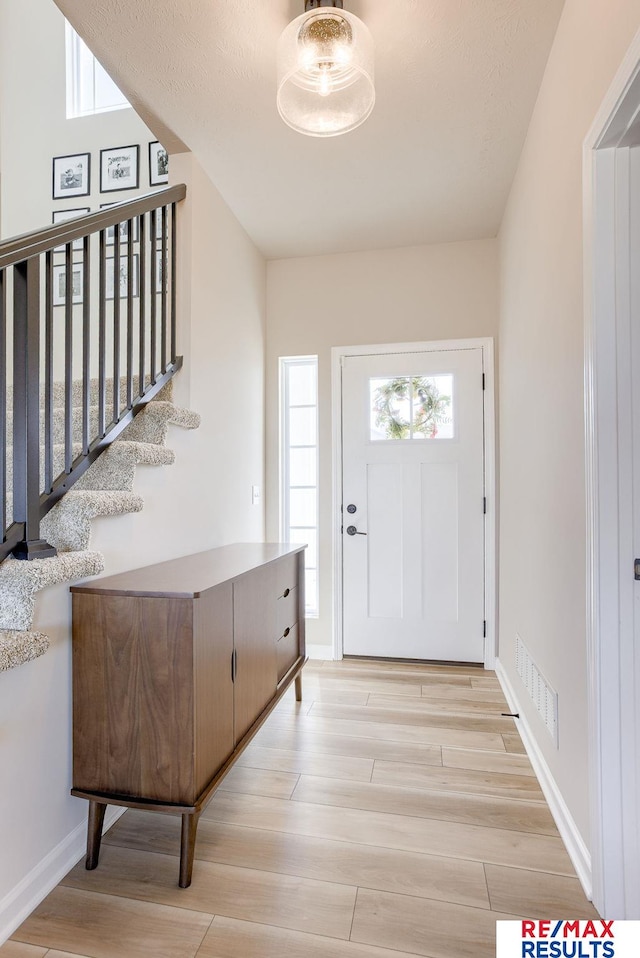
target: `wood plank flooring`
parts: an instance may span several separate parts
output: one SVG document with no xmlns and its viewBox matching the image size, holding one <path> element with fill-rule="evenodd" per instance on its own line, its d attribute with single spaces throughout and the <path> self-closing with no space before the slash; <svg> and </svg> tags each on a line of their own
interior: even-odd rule
<svg viewBox="0 0 640 958">
<path fill-rule="evenodd" d="M 221 785 L 200 820 L 192 887 L 178 889 L 179 817 L 128 810 L 105 837 L 98 870 L 88 873 L 80 862 L 0 949 L 0 958 L 276 958 L 468 958 L 489 958 L 495 954 L 495 921 L 504 918 L 590 918 L 597 914 L 582 892 L 512 720 L 500 715 L 508 710 L 495 676 L 474 668 L 347 660 L 341 663 L 309 663 L 304 671 L 302 704 L 288 694 Z"/>
</svg>

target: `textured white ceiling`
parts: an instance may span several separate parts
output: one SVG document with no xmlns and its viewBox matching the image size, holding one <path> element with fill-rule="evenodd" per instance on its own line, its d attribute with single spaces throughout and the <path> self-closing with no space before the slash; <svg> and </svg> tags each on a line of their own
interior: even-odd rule
<svg viewBox="0 0 640 958">
<path fill-rule="evenodd" d="M 376 45 L 376 105 L 372 116 L 356 131 L 337 138 L 317 139 L 295 133 L 278 118 L 275 104 L 276 40 L 288 21 L 305 10 L 301 0 L 55 0 L 170 152 L 186 144 L 196 155 L 258 247 L 270 258 L 481 238 L 496 235 L 564 0 L 345 0 L 345 7 L 368 23 Z"/>
</svg>

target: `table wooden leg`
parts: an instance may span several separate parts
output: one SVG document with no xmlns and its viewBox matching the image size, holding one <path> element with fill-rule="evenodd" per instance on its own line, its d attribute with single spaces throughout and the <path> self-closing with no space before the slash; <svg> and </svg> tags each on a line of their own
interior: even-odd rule
<svg viewBox="0 0 640 958">
<path fill-rule="evenodd" d="M 300 672 L 295 679 L 295 689 L 296 701 L 301 702 L 302 700 L 302 675 Z"/>
<path fill-rule="evenodd" d="M 98 864 L 104 818 L 107 806 L 108 805 L 91 800 L 89 804 L 87 843 L 86 870 L 92 870 L 96 868 Z"/>
<path fill-rule="evenodd" d="M 181 848 L 180 859 L 180 868 L 179 887 L 186 888 L 190 886 L 192 878 L 192 874 L 197 827 L 200 813 L 182 814 Z"/>
</svg>

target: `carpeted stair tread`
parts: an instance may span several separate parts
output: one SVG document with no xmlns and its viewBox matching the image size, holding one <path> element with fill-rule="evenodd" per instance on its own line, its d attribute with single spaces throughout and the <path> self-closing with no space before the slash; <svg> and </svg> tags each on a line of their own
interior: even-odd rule
<svg viewBox="0 0 640 958">
<path fill-rule="evenodd" d="M 153 443 L 124 440 L 117 440 L 99 457 L 76 483 L 73 488 L 77 490 L 109 490 L 132 491 L 137 465 L 172 465 L 175 460 L 175 453 L 164 446 Z"/>
<path fill-rule="evenodd" d="M 155 400 L 147 405 L 144 416 L 138 416 L 127 428 L 123 434 L 123 438 L 130 440 L 135 440 L 163 445 L 166 440 L 169 425 L 175 425 L 187 429 L 195 429 L 199 427 L 201 420 L 199 414 L 176 406 L 171 401 Z"/>
<path fill-rule="evenodd" d="M 33 631 L 5 630 L 0 630 L 0 671 L 6 671 L 39 657 L 45 653 L 49 647 L 49 638 L 42 633 Z"/>
<path fill-rule="evenodd" d="M 104 570 L 104 558 L 99 552 L 82 551 L 81 552 L 63 553 L 51 558 L 24 561 L 8 558 L 0 566 L 0 630 L 30 630 L 34 608 L 34 594 L 41 589 L 64 582 L 99 574 Z"/>
<path fill-rule="evenodd" d="M 13 504 L 13 446 L 6 446 L 6 516 L 12 516 Z M 55 444 L 53 448 L 52 467 L 53 465 L 52 473 L 54 480 L 60 476 L 65 470 L 65 448 L 64 444 Z M 72 443 L 72 458 L 74 459 L 82 453 L 82 443 Z M 40 455 L 40 475 L 44 477 L 44 450 L 41 446 Z"/>
<path fill-rule="evenodd" d="M 91 520 L 95 518 L 129 514 L 142 511 L 144 504 L 143 498 L 131 492 L 121 491 L 86 491 L 73 488 L 63 498 L 45 517 L 41 524 L 41 536 L 61 553 L 83 551 L 88 549 L 91 535 Z"/>
</svg>

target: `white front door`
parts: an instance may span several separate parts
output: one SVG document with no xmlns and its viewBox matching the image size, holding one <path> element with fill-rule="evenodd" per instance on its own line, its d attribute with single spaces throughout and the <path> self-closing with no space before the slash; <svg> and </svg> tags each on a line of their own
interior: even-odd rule
<svg viewBox="0 0 640 958">
<path fill-rule="evenodd" d="M 481 347 L 344 357 L 342 374 L 343 510 L 343 618 L 344 654 L 448 661 L 483 662 L 484 652 L 484 467 L 483 360 Z"/>
</svg>

